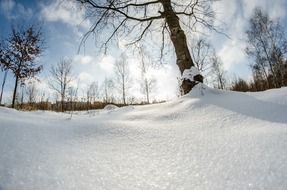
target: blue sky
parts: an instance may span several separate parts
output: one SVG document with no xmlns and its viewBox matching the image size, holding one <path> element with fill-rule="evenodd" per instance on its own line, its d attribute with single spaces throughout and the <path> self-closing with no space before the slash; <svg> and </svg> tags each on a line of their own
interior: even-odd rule
<svg viewBox="0 0 287 190">
<path fill-rule="evenodd" d="M 112 47 L 110 52 L 105 56 L 95 47 L 93 38 L 89 38 L 86 43 L 85 54 L 82 50 L 78 55 L 77 51 L 82 37 L 88 29 L 93 20 L 84 19 L 85 14 L 85 10 L 79 10 L 73 2 L 60 0 L 0 0 L 0 36 L 5 38 L 11 29 L 11 25 L 17 25 L 25 23 L 36 23 L 42 25 L 47 47 L 39 62 L 44 65 L 44 70 L 39 76 L 41 82 L 38 87 L 47 93 L 54 94 L 47 86 L 47 81 L 49 78 L 49 69 L 52 64 L 56 64 L 61 58 L 66 57 L 70 58 L 74 60 L 74 73 L 81 82 L 81 88 L 83 92 L 87 84 L 97 80 L 100 84 L 106 77 L 113 77 L 113 64 L 117 57 L 124 48 L 120 45 L 125 42 L 119 42 L 117 46 Z M 220 24 L 224 31 L 231 39 L 215 32 L 209 33 L 207 37 L 214 47 L 221 58 L 230 79 L 235 75 L 245 78 L 250 78 L 249 61 L 244 53 L 245 43 L 244 41 L 245 37 L 244 33 L 248 25 L 248 21 L 254 8 L 258 6 L 267 11 L 272 19 L 276 19 L 280 18 L 282 26 L 287 30 L 287 20 L 286 16 L 287 4 L 287 0 L 222 0 L 215 3 L 213 7 L 216 12 L 216 24 Z M 176 90 L 178 71 L 173 57 L 166 60 L 167 64 L 162 65 L 161 69 L 156 69 L 152 71 L 157 80 L 157 90 L 154 90 L 153 97 L 160 99 L 172 98 L 176 96 Z M 5 88 L 5 100 L 8 102 L 11 95 L 14 81 L 10 74 L 9 80 Z M 133 78 L 138 77 L 138 72 L 137 59 L 130 55 L 131 69 Z M 131 96 L 142 96 L 138 90 L 138 86 L 135 81 L 130 90 Z M 3 73 L 0 73 L 0 80 L 2 83 Z"/>
</svg>

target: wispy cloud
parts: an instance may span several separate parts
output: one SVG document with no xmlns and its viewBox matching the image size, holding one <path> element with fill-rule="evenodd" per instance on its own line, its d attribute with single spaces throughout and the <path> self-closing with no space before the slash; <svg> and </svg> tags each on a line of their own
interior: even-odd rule
<svg viewBox="0 0 287 190">
<path fill-rule="evenodd" d="M 22 4 L 18 3 L 17 2 L 16 10 L 17 8 L 16 12 L 18 12 L 15 14 L 19 14 L 16 16 L 20 16 L 23 17 L 27 19 L 27 18 L 31 18 L 33 15 L 34 14 L 31 8 L 25 8 Z"/>
<path fill-rule="evenodd" d="M 24 7 L 20 2 L 17 2 L 13 0 L 2 0 L 0 4 L 1 11 L 4 16 L 9 20 L 11 20 L 21 18 L 25 18 L 26 20 L 31 18 L 33 14 L 33 12 L 31 8 Z"/>
<path fill-rule="evenodd" d="M 16 3 L 15 2 L 14 0 L 2 0 L 0 5 L 1 7 L 1 11 L 4 15 L 6 18 L 11 19 L 13 17 L 12 12 L 13 8 L 14 8 Z"/>
<path fill-rule="evenodd" d="M 44 19 L 50 22 L 60 22 L 73 26 L 77 26 L 82 27 L 86 29 L 89 28 L 90 24 L 89 20 L 85 18 L 85 11 L 83 8 L 79 7 L 75 1 L 67 0 L 53 0 L 47 5 L 42 4 L 41 8 L 42 6 L 41 14 Z"/>
</svg>

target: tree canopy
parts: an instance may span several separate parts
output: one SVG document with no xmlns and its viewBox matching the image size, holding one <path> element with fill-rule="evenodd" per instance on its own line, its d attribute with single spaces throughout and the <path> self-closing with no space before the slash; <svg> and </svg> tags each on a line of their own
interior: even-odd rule
<svg viewBox="0 0 287 190">
<path fill-rule="evenodd" d="M 12 107 L 14 107 L 18 83 L 19 80 L 23 81 L 34 76 L 41 71 L 43 67 L 36 62 L 36 58 L 40 56 L 44 49 L 44 40 L 41 32 L 41 28 L 37 28 L 32 25 L 32 26 L 17 28 L 13 27 L 10 35 L 7 39 L 2 41 L 0 48 L 0 63 L 2 67 L 12 72 L 15 78 L 15 85 L 12 102 Z"/>
</svg>

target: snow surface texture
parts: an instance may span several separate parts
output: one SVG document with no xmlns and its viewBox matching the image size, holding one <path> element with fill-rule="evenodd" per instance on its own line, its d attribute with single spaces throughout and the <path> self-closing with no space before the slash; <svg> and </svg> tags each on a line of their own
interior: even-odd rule
<svg viewBox="0 0 287 190">
<path fill-rule="evenodd" d="M 59 190 L 72 189 L 99 190 L 106 189 L 110 190 L 165 189 L 184 189 L 189 190 L 216 189 L 287 189 L 287 103 L 287 88 L 283 88 L 259 93 L 246 93 L 230 92 L 211 89 L 198 84 L 192 93 L 179 99 L 164 104 L 119 108 L 109 111 L 105 110 L 96 112 L 92 115 L 81 112 L 73 116 L 72 120 L 67 120 L 70 114 L 61 114 L 50 112 L 20 112 L 5 108 L 0 108 L 0 190 Z"/>
<path fill-rule="evenodd" d="M 194 66 L 193 66 L 189 69 L 185 69 L 182 75 L 182 80 L 187 80 L 194 81 L 194 77 L 198 75 L 200 75 L 200 73 L 198 69 Z"/>
</svg>

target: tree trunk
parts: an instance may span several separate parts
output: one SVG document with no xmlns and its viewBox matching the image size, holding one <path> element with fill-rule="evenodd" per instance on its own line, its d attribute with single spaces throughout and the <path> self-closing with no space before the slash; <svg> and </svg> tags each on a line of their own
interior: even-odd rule
<svg viewBox="0 0 287 190">
<path fill-rule="evenodd" d="M 180 70 L 180 71 L 182 75 L 185 69 L 190 69 L 194 64 L 189 51 L 186 40 L 186 36 L 180 25 L 178 16 L 176 14 L 172 8 L 171 1 L 172 0 L 161 0 L 164 10 L 163 14 L 168 25 L 170 32 L 170 37 L 175 49 L 177 60 L 176 62 Z M 192 81 L 185 79 L 182 82 L 181 86 L 183 90 L 183 93 L 186 94 L 199 82 L 203 82 L 203 77 L 200 75 L 196 75 L 198 76 L 194 78 L 194 81 Z"/>
<path fill-rule="evenodd" d="M 24 89 L 22 85 L 21 86 L 21 102 L 20 109 L 23 109 L 24 97 Z"/>
<path fill-rule="evenodd" d="M 122 91 L 123 89 L 122 94 L 123 92 L 122 97 L 123 95 L 122 99 L 123 97 L 123 104 L 126 105 L 126 101 L 125 88 L 125 81 L 124 80 L 125 80 L 123 76 L 123 83 L 122 88 L 123 88 Z"/>
<path fill-rule="evenodd" d="M 108 103 L 108 93 L 106 87 L 105 88 L 105 103 Z"/>
<path fill-rule="evenodd" d="M 15 102 L 17 90 L 18 82 L 18 77 L 16 74 L 15 85 L 13 95 L 12 104 L 12 108 L 16 107 L 15 106 Z"/>
<path fill-rule="evenodd" d="M 145 83 L 146 97 L 147 104 L 149 104 L 150 103 L 149 98 L 149 87 L 147 79 L 146 78 Z"/>
<path fill-rule="evenodd" d="M 61 95 L 61 112 L 64 112 L 64 95 Z"/>
<path fill-rule="evenodd" d="M 4 74 L 4 76 L 1 88 L 0 101 L 0 106 L 2 102 L 2 99 L 4 88 L 6 81 L 8 70 L 6 70 Z"/>
</svg>

